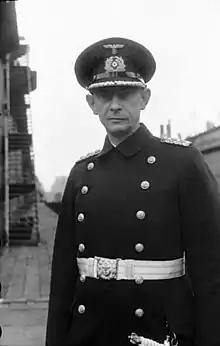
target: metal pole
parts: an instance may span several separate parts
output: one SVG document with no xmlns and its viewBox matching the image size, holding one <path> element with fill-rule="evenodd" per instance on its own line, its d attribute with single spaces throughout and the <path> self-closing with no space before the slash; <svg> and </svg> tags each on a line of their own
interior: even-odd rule
<svg viewBox="0 0 220 346">
<path fill-rule="evenodd" d="M 9 160 L 8 139 L 8 119 L 10 115 L 10 54 L 5 55 L 5 80 L 4 78 L 5 86 L 5 97 L 3 113 L 4 119 L 4 167 L 5 189 L 5 206 L 4 210 L 5 222 L 6 246 L 9 246 L 10 239 L 9 238 L 9 201 L 10 203 L 9 196 Z"/>
</svg>

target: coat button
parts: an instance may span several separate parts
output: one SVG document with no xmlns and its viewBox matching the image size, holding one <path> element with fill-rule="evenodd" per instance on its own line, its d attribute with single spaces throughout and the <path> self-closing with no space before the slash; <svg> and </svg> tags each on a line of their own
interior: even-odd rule
<svg viewBox="0 0 220 346">
<path fill-rule="evenodd" d="M 82 314 L 85 312 L 85 306 L 83 305 L 79 305 L 78 310 L 79 313 Z"/>
<path fill-rule="evenodd" d="M 80 275 L 80 280 L 81 282 L 85 282 L 86 278 L 86 276 L 84 275 Z"/>
<path fill-rule="evenodd" d="M 147 181 L 142 181 L 141 184 L 141 188 L 144 190 L 148 189 L 150 187 L 150 183 Z"/>
<path fill-rule="evenodd" d="M 88 163 L 87 168 L 88 170 L 92 170 L 94 168 L 94 164 L 95 163 L 92 162 Z"/>
<path fill-rule="evenodd" d="M 83 213 L 80 213 L 78 216 L 78 221 L 81 222 L 85 219 L 83 218 L 85 218 Z"/>
<path fill-rule="evenodd" d="M 146 214 L 145 213 L 144 211 L 140 210 L 136 213 L 136 217 L 141 220 L 143 220 L 144 219 Z"/>
<path fill-rule="evenodd" d="M 135 246 L 135 250 L 138 252 L 142 252 L 144 249 L 144 245 L 141 243 L 137 243 Z"/>
<path fill-rule="evenodd" d="M 142 317 L 144 314 L 144 310 L 142 309 L 136 309 L 135 311 L 135 315 L 138 317 Z"/>
<path fill-rule="evenodd" d="M 135 278 L 135 283 L 138 284 L 142 284 L 144 280 L 142 276 L 138 276 L 136 277 Z"/>
<path fill-rule="evenodd" d="M 156 160 L 155 156 L 150 156 L 147 158 L 147 162 L 150 164 L 154 164 L 156 161 Z"/>
<path fill-rule="evenodd" d="M 82 194 L 87 194 L 88 192 L 88 187 L 87 186 L 83 186 L 81 190 Z"/>
<path fill-rule="evenodd" d="M 80 245 L 79 243 L 78 249 L 80 252 L 84 252 L 85 250 L 85 246 L 82 242 Z"/>
</svg>

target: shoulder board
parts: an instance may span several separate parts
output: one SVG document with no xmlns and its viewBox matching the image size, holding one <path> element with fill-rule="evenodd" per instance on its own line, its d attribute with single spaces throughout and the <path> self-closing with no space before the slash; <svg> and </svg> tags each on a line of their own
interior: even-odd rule
<svg viewBox="0 0 220 346">
<path fill-rule="evenodd" d="M 75 162 L 79 162 L 91 157 L 92 157 L 100 153 L 101 151 L 102 150 L 98 149 L 93 152 L 91 152 L 85 155 L 86 156 L 82 156 Z"/>
<path fill-rule="evenodd" d="M 159 140 L 163 143 L 165 143 L 177 145 L 187 147 L 191 145 L 193 143 L 191 142 L 186 140 L 182 140 L 169 137 L 163 137 Z"/>
</svg>

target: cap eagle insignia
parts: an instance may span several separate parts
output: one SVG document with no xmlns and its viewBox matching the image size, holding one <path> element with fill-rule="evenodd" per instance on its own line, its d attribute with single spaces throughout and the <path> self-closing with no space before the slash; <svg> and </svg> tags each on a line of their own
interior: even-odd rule
<svg viewBox="0 0 220 346">
<path fill-rule="evenodd" d="M 105 44 L 107 45 L 103 45 L 103 47 L 108 49 L 108 48 L 112 49 L 112 54 L 114 55 L 116 54 L 118 49 L 120 49 L 124 47 L 124 44 Z"/>
</svg>

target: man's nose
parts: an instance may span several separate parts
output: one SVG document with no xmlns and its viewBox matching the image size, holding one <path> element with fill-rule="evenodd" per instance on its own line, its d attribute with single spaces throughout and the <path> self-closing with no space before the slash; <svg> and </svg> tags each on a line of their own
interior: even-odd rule
<svg viewBox="0 0 220 346">
<path fill-rule="evenodd" d="M 114 111 L 118 111 L 122 109 L 122 106 L 120 105 L 120 101 L 117 95 L 114 95 L 112 98 L 110 106 L 110 110 L 116 112 Z"/>
</svg>

